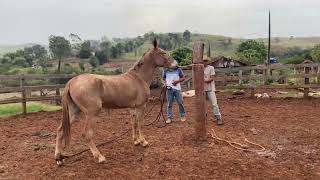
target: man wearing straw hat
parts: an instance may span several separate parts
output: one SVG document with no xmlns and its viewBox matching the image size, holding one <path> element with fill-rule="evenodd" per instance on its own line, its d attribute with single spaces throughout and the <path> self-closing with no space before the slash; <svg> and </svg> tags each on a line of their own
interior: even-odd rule
<svg viewBox="0 0 320 180">
<path fill-rule="evenodd" d="M 166 123 L 168 124 L 172 122 L 173 118 L 173 110 L 172 112 L 173 103 L 174 99 L 176 99 L 178 104 L 180 116 L 180 120 L 183 122 L 186 121 L 185 115 L 185 111 L 182 94 L 181 93 L 181 87 L 180 82 L 182 82 L 186 79 L 182 71 L 178 66 L 177 60 L 173 61 L 170 68 L 164 70 L 162 74 L 163 82 L 163 84 L 165 84 L 167 91 L 167 104 L 168 102 L 167 111 L 167 118 Z"/>
<path fill-rule="evenodd" d="M 216 120 L 217 125 L 223 125 L 221 115 L 217 101 L 216 95 L 215 92 L 216 91 L 215 86 L 214 78 L 215 74 L 215 70 L 214 67 L 209 65 L 209 60 L 208 58 L 204 58 L 204 83 L 204 89 L 206 97 L 209 100 L 213 107 L 213 113 Z"/>
</svg>

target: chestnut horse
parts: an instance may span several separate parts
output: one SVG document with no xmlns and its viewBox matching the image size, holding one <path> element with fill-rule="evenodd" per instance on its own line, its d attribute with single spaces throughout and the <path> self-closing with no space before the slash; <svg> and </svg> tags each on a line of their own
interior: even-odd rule
<svg viewBox="0 0 320 180">
<path fill-rule="evenodd" d="M 98 158 L 99 163 L 104 162 L 106 159 L 100 152 L 93 141 L 93 126 L 95 121 L 98 117 L 98 115 L 102 108 L 112 109 L 123 108 L 132 108 L 133 126 L 133 139 L 135 145 L 147 146 L 148 144 L 141 130 L 141 122 L 142 118 L 150 92 L 149 87 L 151 83 L 155 69 L 158 67 L 169 67 L 173 59 L 163 50 L 159 48 L 157 40 L 153 41 L 154 48 L 150 49 L 143 57 L 141 60 L 137 61 L 133 67 L 127 72 L 121 75 L 109 76 L 86 74 L 80 75 L 71 79 L 65 86 L 63 97 L 63 119 L 60 126 L 58 127 L 56 140 L 55 157 L 58 165 L 62 165 L 63 159 L 62 150 L 69 144 L 71 135 L 70 132 L 71 124 L 79 113 L 83 112 L 85 116 L 83 131 L 83 136 L 92 153 L 94 158 Z"/>
</svg>

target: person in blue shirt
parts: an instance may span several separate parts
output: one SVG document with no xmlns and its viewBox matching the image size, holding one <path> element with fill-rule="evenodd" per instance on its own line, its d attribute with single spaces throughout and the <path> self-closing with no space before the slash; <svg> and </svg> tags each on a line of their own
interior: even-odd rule
<svg viewBox="0 0 320 180">
<path fill-rule="evenodd" d="M 178 64 L 175 60 L 171 65 L 171 67 L 164 70 L 162 74 L 163 81 L 167 89 L 167 118 L 166 123 L 168 124 L 172 122 L 173 118 L 173 113 L 172 109 L 174 98 L 177 102 L 179 107 L 180 119 L 182 122 L 186 121 L 185 115 L 185 111 L 182 94 L 181 93 L 181 87 L 180 83 L 184 81 L 185 77 L 181 68 L 178 67 Z"/>
</svg>

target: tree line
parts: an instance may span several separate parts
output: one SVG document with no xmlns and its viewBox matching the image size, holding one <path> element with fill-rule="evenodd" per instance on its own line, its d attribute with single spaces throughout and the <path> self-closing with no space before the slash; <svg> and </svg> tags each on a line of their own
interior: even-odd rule
<svg viewBox="0 0 320 180">
<path fill-rule="evenodd" d="M 144 44 L 149 43 L 155 38 L 160 40 L 160 47 L 165 50 L 170 51 L 170 53 L 181 65 L 190 64 L 192 61 L 192 50 L 190 46 L 192 35 L 190 31 L 186 30 L 182 33 L 161 33 L 149 32 L 134 38 L 114 38 L 110 39 L 103 37 L 99 40 L 85 40 L 75 34 L 71 34 L 67 37 L 51 35 L 48 39 L 49 43 L 48 49 L 42 45 L 36 44 L 17 51 L 5 54 L 0 58 L 1 70 L 3 72 L 13 66 L 20 67 L 25 67 L 40 66 L 45 71 L 48 66 L 48 59 L 54 59 L 58 60 L 58 65 L 57 72 L 59 73 L 61 69 L 61 61 L 66 58 L 71 57 L 76 57 L 82 59 L 88 59 L 92 67 L 97 67 L 101 64 L 107 63 L 109 59 L 114 59 L 123 57 L 125 53 L 132 53 L 137 56 L 139 47 L 140 49 Z M 290 48 L 276 47 L 272 48 L 271 55 L 283 59 L 283 63 L 300 63 L 306 58 L 311 60 L 318 61 L 320 60 L 320 44 L 310 48 L 304 49 L 297 47 L 288 47 Z M 253 40 L 245 40 L 236 47 L 235 58 L 251 64 L 260 64 L 265 62 L 267 52 L 265 44 L 261 41 Z M 234 46 L 231 38 L 220 38 L 211 44 L 213 50 L 218 48 L 223 49 L 233 48 Z M 207 55 L 210 56 L 210 42 L 206 42 L 206 48 L 208 48 Z M 81 69 L 85 69 L 83 63 L 79 65 Z"/>
</svg>

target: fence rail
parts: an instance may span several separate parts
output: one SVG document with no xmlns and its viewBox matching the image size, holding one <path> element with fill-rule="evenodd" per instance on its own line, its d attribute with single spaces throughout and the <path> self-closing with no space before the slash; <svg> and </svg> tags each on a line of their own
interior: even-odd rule
<svg viewBox="0 0 320 180">
<path fill-rule="evenodd" d="M 21 93 L 21 98 L 11 98 L 3 100 L 0 100 L 0 104 L 18 103 L 22 103 L 22 109 L 24 114 L 28 113 L 27 112 L 26 103 L 29 101 L 36 101 L 55 100 L 57 104 L 59 104 L 61 99 L 60 93 L 60 89 L 65 87 L 65 84 L 58 84 L 48 85 L 28 86 L 26 85 L 26 81 L 31 80 L 47 79 L 45 80 L 55 79 L 57 83 L 59 79 L 69 79 L 76 76 L 77 75 L 63 74 L 58 74 L 36 75 L 31 75 L 27 74 L 29 75 L 0 75 L 0 80 L 19 80 L 20 82 L 20 86 L 18 87 L 8 87 L 0 88 L 0 93 Z M 41 91 L 44 90 L 56 90 L 55 95 L 48 96 L 32 97 L 28 96 L 28 92 L 37 91 Z"/>
<path fill-rule="evenodd" d="M 218 86 L 217 88 L 222 90 L 227 88 L 246 89 L 251 89 L 251 95 L 254 96 L 254 91 L 258 89 L 290 89 L 305 88 L 304 95 L 307 98 L 310 88 L 320 88 L 320 63 L 306 63 L 304 64 L 291 64 L 285 65 L 279 64 L 269 65 L 247 66 L 242 67 L 224 68 L 215 68 L 216 75 L 215 80 L 217 82 L 223 82 L 225 85 L 223 86 Z M 189 76 L 183 84 L 187 86 L 187 90 L 191 88 L 192 81 L 192 77 L 191 72 L 192 66 L 183 66 L 182 68 L 186 73 Z M 272 73 L 273 71 L 278 70 L 283 70 L 285 69 L 289 69 L 293 71 L 293 74 L 285 74 L 281 75 Z M 299 79 L 304 82 L 301 84 L 291 85 L 287 85 L 288 79 Z M 282 79 L 286 85 L 266 85 L 269 80 L 278 81 Z M 238 85 L 234 86 L 225 86 L 228 82 L 235 82 L 236 80 Z M 310 79 L 315 79 L 318 81 L 314 84 L 310 84 Z M 254 81 L 262 81 L 262 85 L 255 85 Z M 244 81 L 249 81 L 245 86 L 243 83 Z"/>
<path fill-rule="evenodd" d="M 215 81 L 224 83 L 224 86 L 217 86 L 217 89 L 222 89 L 232 88 L 250 90 L 253 97 L 256 89 L 291 89 L 304 88 L 304 97 L 308 97 L 309 90 L 312 88 L 320 88 L 320 63 L 311 63 L 309 64 L 287 65 L 273 65 L 265 66 L 267 65 L 226 68 L 216 68 L 217 75 Z M 45 75 L 0 75 L 0 80 L 4 81 L 7 80 L 20 80 L 20 87 L 8 87 L 0 88 L 0 93 L 14 93 L 16 92 L 21 93 L 21 98 L 13 98 L 4 100 L 0 100 L 0 104 L 18 103 L 22 103 L 23 113 L 27 113 L 26 102 L 30 101 L 34 101 L 55 100 L 59 102 L 61 98 L 59 90 L 66 85 L 58 83 L 52 85 L 27 86 L 26 81 L 43 79 L 47 80 L 54 79 L 57 83 L 58 79 L 69 79 L 77 75 L 63 74 L 49 74 Z M 290 85 L 286 84 L 282 85 L 266 85 L 267 80 L 272 80 L 276 81 L 283 78 L 285 81 L 292 78 L 305 80 L 303 84 Z M 29 97 L 27 93 L 32 91 L 45 90 L 56 90 L 56 94 L 52 96 Z M 193 78 L 190 75 L 191 66 L 183 66 L 182 69 L 184 69 L 189 76 L 184 83 L 190 90 Z M 282 75 L 272 73 L 273 70 L 280 70 L 283 69 L 292 69 L 295 73 Z M 230 82 L 237 82 L 237 85 L 233 86 L 227 86 L 225 85 Z M 310 84 L 310 78 L 317 79 L 316 84 Z M 256 85 L 254 82 L 258 80 L 263 81 L 262 85 Z M 250 82 L 246 85 L 242 83 L 246 81 Z"/>
</svg>

